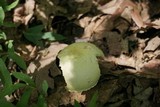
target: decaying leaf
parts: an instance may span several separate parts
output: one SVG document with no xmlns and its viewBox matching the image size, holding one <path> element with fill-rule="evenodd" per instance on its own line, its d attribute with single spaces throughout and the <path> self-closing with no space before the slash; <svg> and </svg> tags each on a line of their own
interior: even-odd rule
<svg viewBox="0 0 160 107">
<path fill-rule="evenodd" d="M 40 87 L 40 84 L 44 81 L 42 80 L 46 80 L 48 83 L 49 87 L 53 89 L 54 87 L 54 82 L 53 78 L 50 78 L 53 77 L 54 77 L 60 74 L 60 72 L 57 67 L 55 61 L 57 55 L 59 51 L 65 47 L 66 46 L 68 46 L 64 44 L 52 43 L 48 48 L 41 51 L 39 55 L 34 61 L 30 63 L 27 69 L 27 73 L 29 74 L 33 74 L 33 76 L 38 87 Z M 53 75 L 51 77 L 49 75 Z"/>
<path fill-rule="evenodd" d="M 33 47 L 32 45 L 22 44 L 20 46 L 19 44 L 16 48 L 16 50 L 21 56 L 22 57 L 23 57 L 25 61 L 29 61 L 34 58 L 35 58 L 37 53 L 36 54 L 37 50 L 37 47 L 35 46 Z"/>
<path fill-rule="evenodd" d="M 140 15 L 139 10 L 137 8 L 136 4 L 134 3 L 130 0 L 113 0 L 109 3 L 108 3 L 105 5 L 101 7 L 98 8 L 105 13 L 107 13 L 115 15 L 120 15 L 125 12 L 127 12 L 124 14 L 132 18 L 138 27 L 144 27 L 144 23 L 141 16 Z M 129 11 L 124 11 L 127 9 Z"/>
<path fill-rule="evenodd" d="M 52 107 L 56 107 L 60 105 L 65 106 L 70 105 L 68 104 L 72 104 L 73 105 L 75 100 L 79 102 L 84 102 L 86 97 L 87 96 L 80 94 L 82 93 L 76 93 L 78 92 L 74 93 L 70 93 L 63 88 L 65 87 L 59 87 L 55 93 L 52 93 L 52 95 L 50 95 L 48 99 L 48 103 L 49 105 L 47 106 Z"/>
<path fill-rule="evenodd" d="M 93 0 L 62 0 L 64 1 L 58 0 L 51 0 L 44 2 L 44 0 L 37 0 L 38 3 L 36 5 L 35 13 L 39 21 L 40 20 L 41 20 L 45 26 L 49 24 L 50 27 L 50 21 L 51 23 L 52 19 L 51 17 L 58 16 L 66 16 L 69 18 L 67 19 L 72 19 L 82 14 L 84 14 L 90 11 L 90 8 L 91 10 Z"/>
<path fill-rule="evenodd" d="M 144 73 L 147 72 L 151 72 L 157 74 L 158 77 L 160 73 L 160 60 L 158 59 L 153 59 L 150 61 L 145 63 L 142 69 Z"/>
<path fill-rule="evenodd" d="M 29 21 L 33 15 L 34 14 L 35 2 L 34 0 L 26 0 L 26 2 L 25 3 L 20 5 L 15 9 L 14 8 L 13 21 L 16 23 L 23 24 L 27 25 Z"/>
<path fill-rule="evenodd" d="M 115 91 L 119 89 L 117 88 L 119 88 L 117 84 L 118 80 L 116 79 L 113 80 L 103 81 L 105 83 L 100 83 L 95 87 L 88 91 L 83 93 L 85 96 L 86 94 L 86 99 L 85 99 L 88 103 L 94 93 L 97 91 L 98 91 L 98 100 L 97 98 L 98 105 L 96 106 L 102 106 L 103 105 L 110 100 Z"/>
<path fill-rule="evenodd" d="M 156 36 L 157 37 L 152 38 L 148 43 L 144 50 L 144 52 L 147 51 L 155 51 L 160 45 L 160 37 Z"/>
</svg>

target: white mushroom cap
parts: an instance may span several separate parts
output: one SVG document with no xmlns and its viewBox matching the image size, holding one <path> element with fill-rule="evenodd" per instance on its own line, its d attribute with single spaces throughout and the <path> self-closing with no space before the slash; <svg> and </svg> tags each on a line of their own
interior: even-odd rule
<svg viewBox="0 0 160 107">
<path fill-rule="evenodd" d="M 103 52 L 98 48 L 94 45 L 90 43 L 82 42 L 77 42 L 79 43 L 74 43 L 70 45 L 65 48 L 58 54 L 58 58 L 60 59 L 60 66 L 67 86 L 66 86 L 69 91 L 76 91 L 80 92 L 88 90 L 96 85 L 100 77 L 100 71 L 97 59 L 97 56 L 104 56 Z"/>
</svg>

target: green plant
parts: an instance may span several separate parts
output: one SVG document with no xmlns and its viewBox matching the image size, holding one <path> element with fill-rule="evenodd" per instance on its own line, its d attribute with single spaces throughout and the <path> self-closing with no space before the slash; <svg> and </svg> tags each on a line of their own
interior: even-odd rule
<svg viewBox="0 0 160 107">
<path fill-rule="evenodd" d="M 42 25 L 36 25 L 38 26 L 34 26 L 32 27 L 27 29 L 24 33 L 24 37 L 28 40 L 36 45 L 43 46 L 43 40 L 54 41 L 64 40 L 65 38 L 65 37 L 59 34 L 57 34 L 53 32 L 43 32 L 44 28 L 44 26 Z"/>
<path fill-rule="evenodd" d="M 7 40 L 7 36 L 3 30 L 1 29 L 2 27 L 7 29 L 7 27 L 15 27 L 14 23 L 10 22 L 6 22 L 4 21 L 6 12 L 11 10 L 12 9 L 18 4 L 19 0 L 16 0 L 12 3 L 8 5 L 7 1 L 5 0 L 0 0 L 0 42 L 4 43 L 3 44 L 3 47 L 1 43 L 0 46 L 0 81 L 1 85 L 0 92 L 0 102 L 2 107 L 6 106 L 9 107 L 47 107 L 46 101 L 45 98 L 47 94 L 48 85 L 46 81 L 45 81 L 42 83 L 41 92 L 38 97 L 37 100 L 37 102 L 33 104 L 29 104 L 29 100 L 33 90 L 36 90 L 36 86 L 34 82 L 31 77 L 26 74 L 22 73 L 27 67 L 25 62 L 22 57 L 19 56 L 15 51 L 13 45 L 13 40 Z M 24 89 L 23 94 L 17 102 L 16 105 L 14 102 L 14 104 L 6 100 L 5 96 L 10 95 L 17 90 L 19 90 L 20 89 Z M 9 61 L 11 60 L 17 64 L 21 69 L 20 68 L 20 72 L 12 71 L 11 73 L 7 68 L 7 60 Z M 16 82 L 12 81 L 12 77 L 13 77 L 20 81 L 21 82 Z M 5 45 L 5 51 L 3 48 Z"/>
<path fill-rule="evenodd" d="M 0 8 L 1 6 L 4 10 L 5 11 L 10 11 L 12 9 L 18 4 L 19 0 L 15 0 L 13 3 L 9 4 L 8 4 L 6 0 L 1 0 L 0 3 Z"/>
<path fill-rule="evenodd" d="M 0 18 L 0 25 L 2 25 L 4 20 L 5 14 L 3 9 L 0 5 L 0 15 L 1 13 Z"/>
<path fill-rule="evenodd" d="M 36 86 L 34 82 L 31 78 L 31 77 L 23 73 L 18 72 L 14 72 L 11 74 L 10 74 L 5 65 L 3 60 L 1 58 L 0 61 L 0 78 L 3 84 L 3 88 L 0 92 L 0 101 L 2 105 L 0 106 L 7 105 L 5 104 L 9 105 L 6 107 L 20 107 L 24 106 L 22 107 L 28 107 L 32 105 L 29 105 L 29 100 L 30 96 L 34 89 L 35 91 L 36 87 Z M 45 98 L 47 94 L 48 85 L 46 81 L 45 80 L 42 84 L 41 90 L 41 94 L 39 94 L 37 103 L 32 106 L 39 107 L 47 107 L 47 105 L 45 99 Z M 15 91 L 21 88 L 22 88 L 24 89 L 24 92 L 20 99 L 16 104 L 12 104 L 12 103 L 7 101 L 5 98 L 6 95 L 10 95 L 11 94 Z M 23 83 L 13 83 L 11 77 L 12 76 L 13 76 L 21 81 L 23 81 Z"/>
<path fill-rule="evenodd" d="M 0 0 L 0 26 L 11 27 L 15 26 L 15 24 L 11 22 L 4 22 L 5 16 L 5 12 L 10 11 L 12 9 L 18 4 L 19 0 L 15 0 L 13 3 L 9 4 L 8 4 L 6 0 Z M 2 35 L 3 37 L 5 35 L 3 31 L 0 30 L 0 39 Z"/>
</svg>

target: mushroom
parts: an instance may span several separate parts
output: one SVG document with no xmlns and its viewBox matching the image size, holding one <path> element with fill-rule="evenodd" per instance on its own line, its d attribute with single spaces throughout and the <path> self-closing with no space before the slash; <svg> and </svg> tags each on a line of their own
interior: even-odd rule
<svg viewBox="0 0 160 107">
<path fill-rule="evenodd" d="M 67 89 L 71 92 L 80 92 L 85 91 L 90 89 L 96 85 L 100 77 L 100 70 L 98 62 L 97 57 L 103 57 L 104 55 L 102 51 L 92 43 L 80 42 L 76 42 L 78 43 L 74 43 L 64 48 L 58 55 L 59 61 L 60 59 L 59 65 L 62 71 L 65 81 L 67 85 Z"/>
</svg>

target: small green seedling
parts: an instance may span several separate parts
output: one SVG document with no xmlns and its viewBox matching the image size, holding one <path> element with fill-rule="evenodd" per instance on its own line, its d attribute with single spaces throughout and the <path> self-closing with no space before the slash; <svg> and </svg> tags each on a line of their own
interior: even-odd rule
<svg viewBox="0 0 160 107">
<path fill-rule="evenodd" d="M 67 89 L 72 92 L 74 91 L 79 92 L 85 91 L 88 90 L 96 85 L 100 77 L 100 71 L 98 62 L 97 57 L 99 57 L 104 56 L 103 52 L 97 47 L 93 44 L 84 42 L 77 42 L 79 43 L 74 43 L 68 46 L 61 51 L 58 55 L 58 57 L 60 61 L 60 65 L 65 81 L 67 85 Z"/>
</svg>

